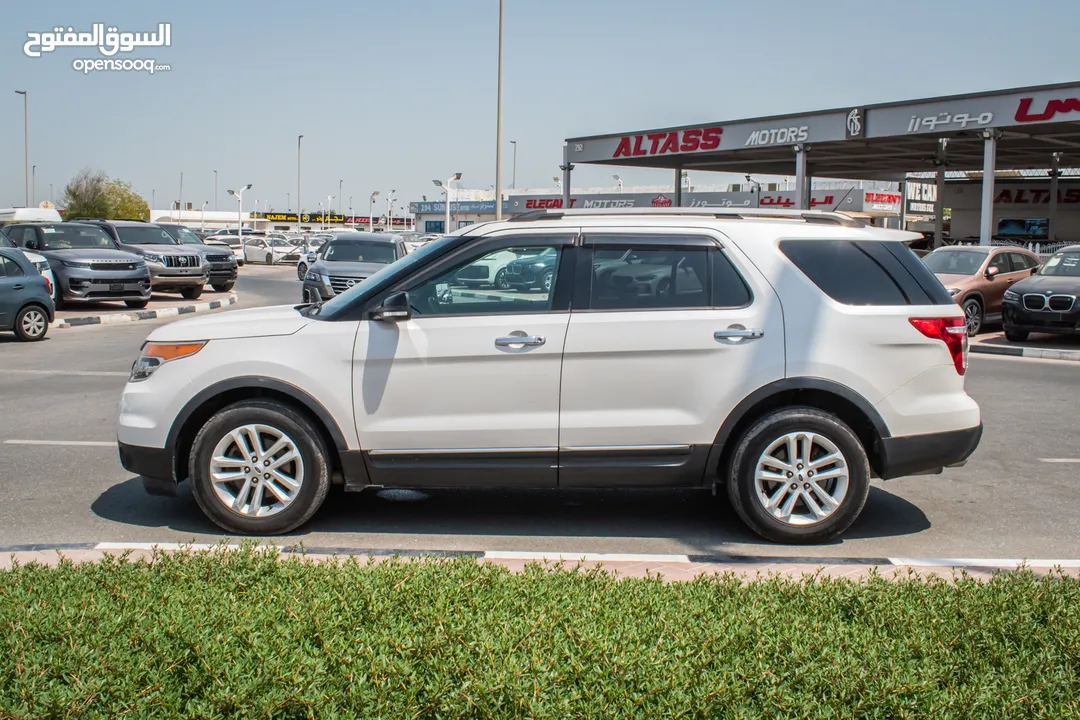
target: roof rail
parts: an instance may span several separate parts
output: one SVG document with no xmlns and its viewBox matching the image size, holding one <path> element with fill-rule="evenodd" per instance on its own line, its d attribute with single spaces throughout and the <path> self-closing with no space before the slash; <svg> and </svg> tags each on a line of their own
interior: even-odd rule
<svg viewBox="0 0 1080 720">
<path fill-rule="evenodd" d="M 837 225 L 849 227 L 864 227 L 865 223 L 844 213 L 828 211 L 773 209 L 710 207 L 698 207 L 632 208 L 609 209 L 605 208 L 559 209 L 544 209 L 528 211 L 509 218 L 509 222 L 523 222 L 537 220 L 555 220 L 570 216 L 588 217 L 593 216 L 636 216 L 649 215 L 672 216 L 703 216 L 724 219 L 781 218 L 814 223 Z"/>
</svg>

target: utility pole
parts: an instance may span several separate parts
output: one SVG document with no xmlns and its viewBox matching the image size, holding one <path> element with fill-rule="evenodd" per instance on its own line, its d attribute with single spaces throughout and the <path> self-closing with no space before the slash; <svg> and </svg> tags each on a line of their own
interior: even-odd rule
<svg viewBox="0 0 1080 720">
<path fill-rule="evenodd" d="M 502 219 L 502 182 L 501 169 L 502 147 L 502 114 L 503 54 L 503 30 L 504 0 L 499 0 L 498 42 L 497 79 L 497 121 L 495 191 L 495 217 L 497 221 Z"/>
<path fill-rule="evenodd" d="M 24 151 L 26 192 L 25 205 L 29 208 L 30 194 L 30 178 L 29 165 L 28 142 L 28 91 L 22 90 L 16 90 L 15 92 L 23 96 L 24 102 Z"/>
</svg>

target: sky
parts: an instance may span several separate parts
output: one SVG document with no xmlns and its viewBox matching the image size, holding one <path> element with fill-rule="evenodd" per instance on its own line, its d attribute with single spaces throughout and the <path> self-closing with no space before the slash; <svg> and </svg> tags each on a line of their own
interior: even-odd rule
<svg viewBox="0 0 1080 720">
<path fill-rule="evenodd" d="M 225 210 L 237 207 L 225 190 L 252 183 L 243 209 L 297 207 L 297 136 L 303 134 L 301 166 L 302 205 L 307 211 L 343 189 L 334 209 L 367 213 L 367 197 L 376 189 L 410 201 L 442 197 L 432 182 L 462 171 L 461 187 L 485 189 L 495 183 L 498 0 L 327 0 L 310 3 L 190 0 L 184 3 L 64 0 L 7 1 L 0 37 L 0 208 L 24 204 L 23 99 L 14 90 L 29 90 L 30 163 L 36 166 L 36 200 L 59 199 L 64 185 L 82 168 L 94 168 L 127 182 L 159 208 L 179 198 L 183 172 L 183 201 Z M 906 0 L 894 3 L 859 0 L 679 0 L 504 0 L 503 188 L 554 187 L 564 138 L 1080 80 L 1080 3 L 1076 0 Z M 172 68 L 167 72 L 76 72 L 73 60 L 103 57 L 96 48 L 58 48 L 37 58 L 23 54 L 28 32 L 49 32 L 57 25 L 89 32 L 95 22 L 126 32 L 148 32 L 170 22 L 171 47 L 141 49 L 115 57 L 151 58 Z M 577 167 L 574 187 L 614 186 L 611 167 Z M 626 186 L 671 183 L 669 171 L 620 169 Z M 701 173 L 694 184 L 731 181 Z"/>
</svg>

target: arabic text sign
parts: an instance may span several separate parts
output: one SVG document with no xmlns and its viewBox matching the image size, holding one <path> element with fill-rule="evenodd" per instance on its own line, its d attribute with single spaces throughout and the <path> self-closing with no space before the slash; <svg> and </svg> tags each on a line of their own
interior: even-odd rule
<svg viewBox="0 0 1080 720">
<path fill-rule="evenodd" d="M 24 54 L 30 57 L 37 57 L 63 47 L 79 47 L 96 48 L 104 56 L 111 57 L 119 53 L 128 53 L 138 48 L 149 47 L 171 47 L 171 23 L 159 23 L 155 32 L 119 32 L 117 27 L 106 27 L 104 23 L 94 23 L 89 32 L 76 32 L 73 27 L 56 27 L 50 32 L 27 32 L 28 39 L 23 46 Z"/>
</svg>

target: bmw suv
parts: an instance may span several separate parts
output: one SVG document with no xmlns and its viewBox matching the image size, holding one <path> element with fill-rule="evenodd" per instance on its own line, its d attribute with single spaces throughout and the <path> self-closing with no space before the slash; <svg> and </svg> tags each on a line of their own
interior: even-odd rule
<svg viewBox="0 0 1080 720">
<path fill-rule="evenodd" d="M 117 244 L 120 249 L 136 254 L 142 257 L 150 269 L 152 289 L 159 292 L 179 292 L 186 300 L 200 298 L 204 285 L 209 283 L 209 267 L 199 250 L 189 246 L 179 245 L 169 233 L 157 225 L 138 221 L 114 220 L 87 220 L 103 229 Z"/>
<path fill-rule="evenodd" d="M 824 542 L 840 535 L 857 519 L 868 497 L 870 479 L 933 473 L 965 462 L 981 438 L 980 408 L 965 391 L 968 350 L 964 312 L 905 244 L 913 233 L 869 227 L 844 215 L 823 212 L 652 208 L 635 210 L 542 211 L 470 226 L 425 246 L 322 303 L 252 309 L 173 323 L 153 330 L 136 360 L 121 399 L 118 439 L 121 463 L 155 493 L 169 493 L 186 480 L 205 515 L 229 532 L 264 535 L 287 532 L 310 520 L 335 482 L 352 492 L 371 487 L 693 487 L 723 491 L 744 523 L 765 538 L 786 543 Z M 539 290 L 525 293 L 464 291 L 452 284 L 465 268 L 508 248 L 528 248 L 545 261 Z"/>
</svg>

